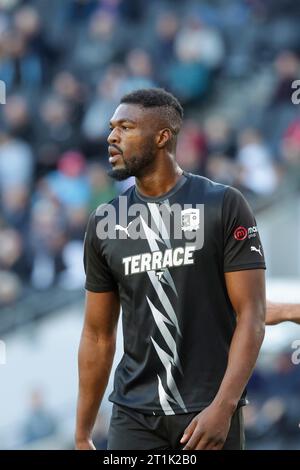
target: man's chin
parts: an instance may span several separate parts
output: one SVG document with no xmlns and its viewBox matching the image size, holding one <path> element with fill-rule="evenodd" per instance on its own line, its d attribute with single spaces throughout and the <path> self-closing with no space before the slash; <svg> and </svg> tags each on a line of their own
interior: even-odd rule
<svg viewBox="0 0 300 470">
<path fill-rule="evenodd" d="M 132 176 L 128 169 L 124 168 L 120 168 L 122 169 L 112 169 L 107 172 L 108 176 L 118 181 L 122 181 Z"/>
</svg>

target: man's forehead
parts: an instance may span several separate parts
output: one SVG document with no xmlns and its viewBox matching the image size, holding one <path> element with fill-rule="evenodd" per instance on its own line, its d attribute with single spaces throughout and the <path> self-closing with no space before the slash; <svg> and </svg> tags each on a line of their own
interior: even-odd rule
<svg viewBox="0 0 300 470">
<path fill-rule="evenodd" d="M 128 121 L 139 122 L 142 118 L 143 120 L 149 116 L 150 118 L 152 115 L 152 110 L 148 109 L 136 104 L 132 104 L 122 103 L 116 109 L 111 119 L 112 123 L 114 121 L 123 121 L 130 120 Z"/>
</svg>

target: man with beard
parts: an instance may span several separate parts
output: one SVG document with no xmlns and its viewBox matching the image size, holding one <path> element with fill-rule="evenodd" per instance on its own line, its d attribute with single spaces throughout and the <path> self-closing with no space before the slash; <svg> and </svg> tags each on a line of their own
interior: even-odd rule
<svg viewBox="0 0 300 470">
<path fill-rule="evenodd" d="M 123 97 L 110 122 L 111 130 L 108 140 L 112 177 L 120 181 L 134 175 L 136 184 L 108 204 L 100 206 L 90 217 L 85 238 L 84 259 L 86 274 L 86 304 L 85 319 L 79 351 L 79 391 L 75 440 L 77 449 L 94 449 L 91 435 L 96 416 L 109 378 L 115 350 L 117 324 L 121 305 L 124 337 L 124 355 L 116 370 L 113 391 L 110 397 L 113 409 L 108 438 L 108 449 L 149 450 L 176 449 L 244 449 L 242 406 L 246 404 L 246 386 L 256 361 L 264 335 L 265 307 L 265 265 L 261 243 L 253 214 L 243 196 L 235 189 L 183 171 L 175 161 L 176 144 L 183 117 L 182 108 L 176 97 L 161 89 L 136 90 Z M 180 208 L 180 219 L 172 213 L 175 206 Z M 162 214 L 171 214 L 172 228 Z M 110 225 L 109 237 L 106 233 L 105 224 Z M 122 209 L 125 198 L 127 214 Z"/>
</svg>

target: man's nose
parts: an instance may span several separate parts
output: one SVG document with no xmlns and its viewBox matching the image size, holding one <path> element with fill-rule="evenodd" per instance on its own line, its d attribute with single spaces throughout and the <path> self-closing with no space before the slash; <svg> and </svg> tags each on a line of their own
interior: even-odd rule
<svg viewBox="0 0 300 470">
<path fill-rule="evenodd" d="M 120 142 L 120 138 L 118 130 L 115 128 L 113 129 L 112 129 L 107 139 L 107 141 L 110 145 L 115 143 Z"/>
</svg>

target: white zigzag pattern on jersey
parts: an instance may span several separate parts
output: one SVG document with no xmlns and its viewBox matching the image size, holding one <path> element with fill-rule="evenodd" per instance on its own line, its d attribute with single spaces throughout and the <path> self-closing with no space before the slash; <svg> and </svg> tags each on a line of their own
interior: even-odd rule
<svg viewBox="0 0 300 470">
<path fill-rule="evenodd" d="M 154 270 L 147 273 L 167 316 L 163 315 L 154 305 L 147 296 L 147 301 L 157 326 L 169 349 L 172 355 L 169 354 L 160 347 L 151 336 L 152 343 L 166 371 L 167 385 L 169 393 L 164 388 L 161 377 L 158 374 L 158 393 L 162 409 L 166 415 L 174 414 L 170 404 L 177 405 L 187 413 L 187 410 L 172 374 L 172 366 L 177 368 L 182 375 L 183 372 L 177 350 L 176 342 L 166 324 L 173 325 L 176 329 L 178 335 L 182 336 L 175 311 L 161 283 L 169 285 L 177 296 L 178 296 L 174 282 L 168 269 L 165 269 L 163 274 L 159 279 Z M 152 252 L 159 250 L 158 242 L 165 244 L 167 248 L 171 248 L 169 237 L 157 205 L 149 202 L 148 207 L 161 237 L 156 234 L 146 223 L 141 215 L 141 220 L 150 248 Z"/>
</svg>

